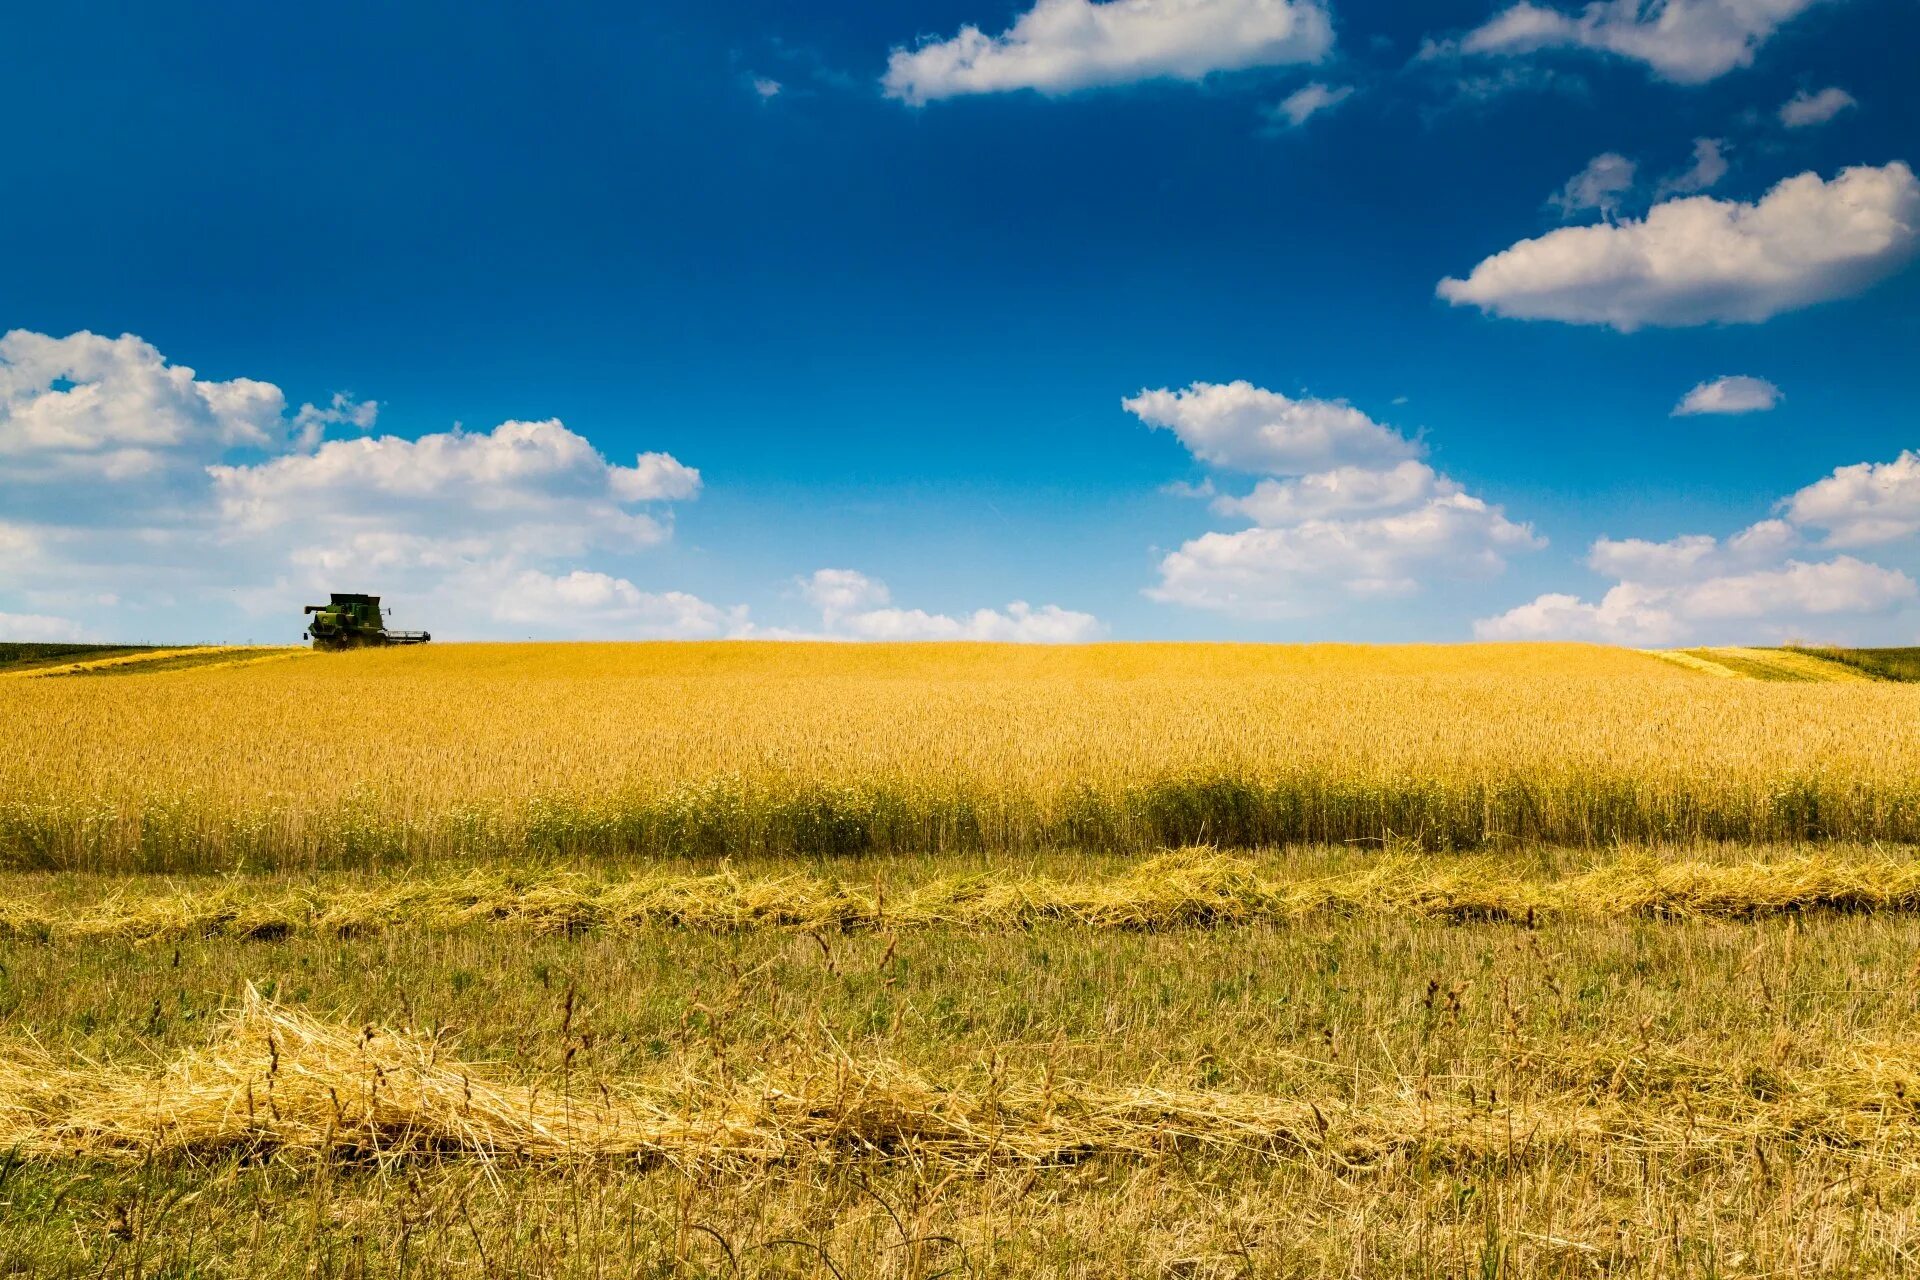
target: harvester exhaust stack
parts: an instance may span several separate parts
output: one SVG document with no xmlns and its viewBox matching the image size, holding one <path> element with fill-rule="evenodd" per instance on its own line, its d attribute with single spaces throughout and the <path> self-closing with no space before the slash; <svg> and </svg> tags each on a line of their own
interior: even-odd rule
<svg viewBox="0 0 1920 1280">
<path fill-rule="evenodd" d="M 426 643 L 432 637 L 425 631 L 396 631 L 385 628 L 379 596 L 349 593 L 332 593 L 329 605 L 306 605 L 304 613 L 313 616 L 305 634 L 310 637 L 315 649 L 330 650 Z"/>
</svg>

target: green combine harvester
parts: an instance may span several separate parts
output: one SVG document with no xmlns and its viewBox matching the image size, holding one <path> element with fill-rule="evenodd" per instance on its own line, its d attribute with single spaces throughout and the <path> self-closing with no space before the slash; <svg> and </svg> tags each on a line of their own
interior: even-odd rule
<svg viewBox="0 0 1920 1280">
<path fill-rule="evenodd" d="M 305 606 L 304 613 L 313 617 L 306 632 L 316 650 L 337 650 L 427 643 L 432 637 L 425 631 L 397 631 L 386 629 L 379 596 L 350 593 L 331 593 L 330 604 Z"/>
</svg>

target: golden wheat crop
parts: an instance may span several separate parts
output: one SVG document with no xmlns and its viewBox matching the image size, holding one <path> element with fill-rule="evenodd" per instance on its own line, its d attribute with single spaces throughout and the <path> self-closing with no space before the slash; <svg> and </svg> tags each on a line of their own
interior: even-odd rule
<svg viewBox="0 0 1920 1280">
<path fill-rule="evenodd" d="M 1411 840 L 1429 847 L 1478 847 L 1512 841 L 1920 839 L 1920 688 L 1887 684 L 1781 684 L 1713 679 L 1636 652 L 1592 646 L 861 646 L 726 644 L 433 646 L 102 680 L 22 678 L 0 686 L 0 865 L 105 869 L 357 865 L 439 856 L 784 853 L 1079 847 L 1138 851 L 1168 845 Z"/>
</svg>

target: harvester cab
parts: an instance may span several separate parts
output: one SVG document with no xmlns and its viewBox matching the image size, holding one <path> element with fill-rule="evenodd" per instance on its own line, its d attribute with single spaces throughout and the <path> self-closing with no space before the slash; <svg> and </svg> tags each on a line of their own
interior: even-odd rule
<svg viewBox="0 0 1920 1280">
<path fill-rule="evenodd" d="M 314 649 L 331 650 L 424 643 L 430 640 L 429 633 L 422 631 L 397 631 L 386 629 L 379 596 L 349 593 L 332 593 L 329 605 L 306 605 L 304 612 L 312 618 L 305 634 L 311 638 Z"/>
</svg>

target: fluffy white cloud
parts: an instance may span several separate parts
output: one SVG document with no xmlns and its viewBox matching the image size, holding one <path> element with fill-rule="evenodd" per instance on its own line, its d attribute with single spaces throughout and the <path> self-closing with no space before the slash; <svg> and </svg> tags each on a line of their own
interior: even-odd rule
<svg viewBox="0 0 1920 1280">
<path fill-rule="evenodd" d="M 1458 495 L 1460 487 L 1422 462 L 1407 460 L 1391 467 L 1377 469 L 1349 466 L 1284 480 L 1262 479 L 1245 497 L 1221 496 L 1212 501 L 1212 509 L 1219 514 L 1242 516 L 1262 526 L 1273 527 L 1358 515 L 1407 510 L 1437 497 Z"/>
<path fill-rule="evenodd" d="M 0 612 L 0 641 L 33 643 L 86 641 L 94 638 L 86 628 L 69 619 L 56 616 Z"/>
<path fill-rule="evenodd" d="M 1298 128 L 1314 115 L 1338 105 L 1354 93 L 1353 85 L 1332 87 L 1320 82 L 1311 82 L 1290 94 L 1267 112 L 1269 120 L 1292 128 Z"/>
<path fill-rule="evenodd" d="M 1580 641 L 1641 646 L 1663 645 L 1680 639 L 1684 632 L 1681 624 L 1658 599 L 1650 599 L 1638 588 L 1623 585 L 1613 588 L 1596 604 L 1565 593 L 1548 593 L 1498 616 L 1474 622 L 1475 638 L 1490 641 Z"/>
<path fill-rule="evenodd" d="M 1724 144 L 1722 140 L 1704 137 L 1695 139 L 1692 164 L 1686 169 L 1665 178 L 1657 185 L 1655 199 L 1663 199 L 1669 196 L 1698 193 L 1716 185 L 1727 173 L 1729 165 L 1723 152 Z"/>
<path fill-rule="evenodd" d="M 1523 1 L 1501 12 L 1452 47 L 1468 55 L 1520 55 L 1555 47 L 1576 48 L 1617 55 L 1645 64 L 1661 77 L 1682 84 L 1699 84 L 1752 63 L 1756 51 L 1779 27 L 1813 5 L 1818 0 L 1597 0 L 1573 14 Z"/>
<path fill-rule="evenodd" d="M 1603 219 L 1611 222 L 1636 186 L 1636 162 L 1615 152 L 1598 154 L 1547 201 L 1559 211 L 1563 220 L 1572 220 L 1590 211 L 1599 213 Z M 1687 168 L 1662 178 L 1654 188 L 1654 200 L 1704 191 L 1719 182 L 1729 170 L 1721 139 L 1699 138 L 1694 141 L 1692 162 Z"/>
<path fill-rule="evenodd" d="M 579 634 L 638 639 L 687 639 L 716 638 L 747 625 L 747 610 L 743 607 L 724 608 L 684 592 L 653 593 L 640 590 L 629 580 L 594 571 L 576 570 L 560 576 L 524 569 L 490 594 L 492 616 L 503 622 L 533 625 L 549 635 L 556 627 Z"/>
<path fill-rule="evenodd" d="M 1795 628 L 1841 616 L 1887 612 L 1920 597 L 1920 589 L 1907 574 L 1844 556 L 1816 564 L 1793 560 L 1778 568 L 1665 585 L 1627 582 L 1610 589 L 1596 605 L 1562 594 L 1543 595 L 1531 603 L 1474 624 L 1477 638 L 1492 640 L 1580 639 L 1632 645 L 1661 645 L 1698 637 L 1704 628 L 1730 639 L 1753 639 L 1756 628 L 1771 638 L 1782 638 Z"/>
<path fill-rule="evenodd" d="M 1766 379 L 1733 374 L 1697 384 L 1679 402 L 1672 411 L 1673 416 L 1708 414 L 1730 415 L 1772 410 L 1782 397 L 1779 388 Z"/>
<path fill-rule="evenodd" d="M 802 595 L 811 604 L 831 623 L 833 619 L 855 612 L 880 608 L 891 603 L 890 592 L 884 583 L 855 570 L 826 568 L 818 570 L 800 583 Z"/>
<path fill-rule="evenodd" d="M 1548 203 L 1559 210 L 1563 219 L 1570 219 L 1589 211 L 1596 211 L 1608 219 L 1617 212 L 1622 198 L 1634 186 L 1636 166 L 1634 162 L 1617 153 L 1607 152 L 1596 156 L 1549 199 Z"/>
<path fill-rule="evenodd" d="M 1810 172 L 1781 181 L 1755 204 L 1698 196 L 1655 205 L 1644 220 L 1560 229 L 1516 244 L 1478 264 L 1466 279 L 1443 279 L 1436 289 L 1441 298 L 1504 316 L 1609 325 L 1626 332 L 1646 325 L 1679 326 L 1721 322 L 1758 322 L 1783 312 L 1856 293 L 1896 270 L 1911 257 L 1920 231 L 1920 184 L 1906 163 L 1893 162 L 1881 167 L 1849 167 L 1829 182 Z"/>
<path fill-rule="evenodd" d="M 363 432 L 371 430 L 377 422 L 378 404 L 372 401 L 356 402 L 344 393 L 335 393 L 327 407 L 323 408 L 310 404 L 303 405 L 293 418 L 292 435 L 296 448 L 307 449 L 317 447 L 330 426 L 351 426 Z"/>
<path fill-rule="evenodd" d="M 1095 616 L 1049 604 L 1035 608 L 1022 600 L 1010 603 L 1004 611 L 983 608 L 964 615 L 950 615 L 893 607 L 887 584 L 853 569 L 825 568 L 797 582 L 803 598 L 820 611 L 823 630 L 807 638 L 890 641 L 966 640 L 1023 643 L 1086 643 L 1103 638 L 1107 629 Z M 797 633 L 748 632 L 771 637 Z"/>
<path fill-rule="evenodd" d="M 1863 562 L 1848 555 L 1817 564 L 1791 560 L 1782 568 L 1709 579 L 1686 589 L 1682 596 L 1686 616 L 1706 620 L 1774 618 L 1797 615 L 1802 617 L 1878 611 L 1914 599 L 1920 590 L 1906 573 Z"/>
<path fill-rule="evenodd" d="M 1333 46 L 1333 30 L 1327 11 L 1315 0 L 1039 0 L 996 37 L 968 24 L 954 37 L 892 51 L 882 83 L 886 95 L 914 105 L 952 96 L 1029 89 L 1054 95 L 1093 86 L 1122 84 L 1157 78 L 1197 80 L 1213 72 L 1317 61 Z"/>
<path fill-rule="evenodd" d="M 1832 474 L 1792 494 L 1783 505 L 1789 520 L 1827 531 L 1827 541 L 1833 546 L 1854 547 L 1887 542 L 1920 534 L 1920 454 L 1909 449 L 1888 463 L 1863 463 L 1837 468 Z"/>
<path fill-rule="evenodd" d="M 1778 504 L 1782 517 L 1763 520 L 1724 541 L 1703 534 L 1662 541 L 1598 539 L 1591 548 L 1588 566 L 1616 582 L 1597 603 L 1556 592 L 1476 624 L 1476 635 L 1486 639 L 1582 639 L 1649 646 L 1704 639 L 1748 644 L 1762 638 L 1785 639 L 1812 629 L 1830 634 L 1909 607 L 1920 597 L 1920 588 L 1905 571 L 1843 554 L 1816 560 L 1823 550 L 1920 534 L 1920 457 L 1908 452 L 1892 463 L 1845 467 Z M 1808 547 L 1807 529 L 1829 531 L 1819 546 Z"/>
<path fill-rule="evenodd" d="M 1122 407 L 1153 427 L 1169 429 L 1199 460 L 1220 467 L 1259 473 L 1302 474 L 1345 466 L 1381 466 L 1420 456 L 1423 448 L 1341 400 L 1294 399 L 1241 380 L 1226 384 L 1197 382 L 1182 390 L 1146 390 L 1122 401 Z"/>
<path fill-rule="evenodd" d="M 1403 595 L 1419 589 L 1430 577 L 1487 577 L 1503 571 L 1507 554 L 1544 545 L 1529 527 L 1509 521 L 1499 508 L 1457 491 L 1395 514 L 1348 519 L 1309 519 L 1284 527 L 1258 527 L 1233 533 L 1208 532 L 1162 559 L 1159 584 L 1146 592 L 1153 600 L 1254 618 L 1282 618 L 1324 612 L 1343 599 Z"/>
<path fill-rule="evenodd" d="M 1150 425 L 1170 428 L 1197 459 L 1213 466 L 1268 474 L 1246 495 L 1217 495 L 1210 482 L 1190 492 L 1212 498 L 1215 513 L 1252 520 L 1256 527 L 1235 532 L 1212 532 L 1188 541 L 1160 561 L 1158 584 L 1145 593 L 1157 601 L 1255 618 L 1301 616 L 1328 611 L 1350 601 L 1412 592 L 1433 578 L 1483 577 L 1503 571 L 1509 554 L 1543 545 L 1532 531 L 1419 460 L 1422 446 L 1342 401 L 1296 400 L 1242 382 L 1195 385 L 1179 392 L 1147 391 L 1122 403 Z"/>
<path fill-rule="evenodd" d="M 405 599 L 411 615 L 446 633 L 484 634 L 546 618 L 544 633 L 580 631 L 573 619 L 590 620 L 623 634 L 714 634 L 723 628 L 711 607 L 677 594 L 651 595 L 578 559 L 641 550 L 670 536 L 665 504 L 696 496 L 700 474 L 665 453 L 647 453 L 622 466 L 558 422 L 508 422 L 488 432 L 453 431 L 409 438 L 374 433 L 379 407 L 341 394 L 289 414 L 280 388 L 253 379 L 207 382 L 140 339 L 13 332 L 0 339 L 0 558 L 0 606 L 34 618 L 66 613 L 65 600 L 98 630 L 139 615 L 141 634 L 154 634 L 156 614 L 176 613 L 183 638 L 217 638 L 201 613 L 213 601 L 281 620 L 298 618 L 299 604 L 345 586 Z M 329 442 L 330 429 L 355 433 Z"/>
<path fill-rule="evenodd" d="M 667 526 L 651 514 L 627 509 L 640 503 L 692 497 L 700 487 L 698 473 L 664 454 L 643 454 L 631 468 L 610 463 L 591 443 L 557 421 L 503 423 L 491 432 L 450 431 L 410 439 L 386 435 L 328 442 L 310 454 L 289 454 L 257 465 L 208 467 L 222 518 L 232 530 L 247 537 L 288 526 L 340 548 L 369 533 L 382 541 L 389 562 L 409 547 L 424 564 L 452 549 L 473 545 L 514 554 L 578 555 L 592 549 L 634 549 L 658 543 L 667 536 Z"/>
<path fill-rule="evenodd" d="M 1800 544 L 1799 532 L 1787 521 L 1771 519 L 1754 524 L 1723 542 L 1709 535 L 1687 535 L 1662 542 L 1637 539 L 1614 540 L 1602 537 L 1591 546 L 1588 563 L 1595 571 L 1618 580 L 1668 585 L 1692 582 L 1719 575 L 1742 572 L 1773 563 Z"/>
<path fill-rule="evenodd" d="M 839 622 L 843 633 L 850 638 L 871 641 L 965 640 L 1022 643 L 1085 643 L 1100 639 L 1106 630 L 1094 616 L 1049 605 L 1036 608 L 1017 600 L 1004 611 L 981 609 L 960 617 L 893 608 L 878 609 L 846 616 Z"/>
<path fill-rule="evenodd" d="M 1843 111 L 1858 104 L 1852 95 L 1837 87 L 1827 87 L 1815 93 L 1800 91 L 1778 109 L 1778 119 L 1788 128 L 1804 128 L 1829 122 Z"/>
<path fill-rule="evenodd" d="M 77 475 L 116 481 L 153 472 L 235 446 L 270 447 L 283 437 L 284 396 L 276 386 L 248 379 L 202 381 L 190 367 L 168 364 L 154 347 L 131 334 L 111 339 L 85 331 L 61 338 L 16 329 L 0 337 L 0 454 L 13 481 L 41 475 Z"/>
</svg>

